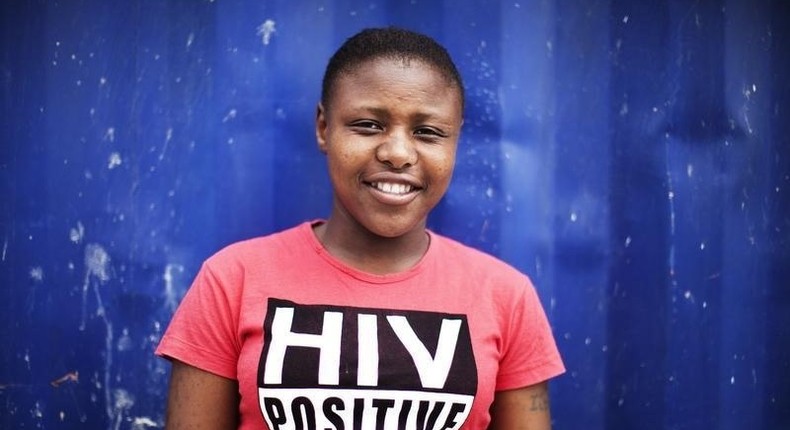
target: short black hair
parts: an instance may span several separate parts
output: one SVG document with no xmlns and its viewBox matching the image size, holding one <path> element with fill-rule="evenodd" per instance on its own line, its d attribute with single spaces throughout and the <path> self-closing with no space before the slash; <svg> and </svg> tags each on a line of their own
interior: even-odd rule
<svg viewBox="0 0 790 430">
<path fill-rule="evenodd" d="M 407 60 L 418 60 L 432 67 L 446 78 L 448 82 L 457 87 L 461 98 L 462 110 L 465 98 L 463 81 L 451 57 L 445 48 L 429 36 L 409 30 L 395 27 L 385 27 L 383 28 L 367 28 L 348 38 L 329 60 L 322 80 L 321 102 L 326 108 L 338 78 L 344 74 L 352 71 L 364 62 L 381 58 Z"/>
</svg>

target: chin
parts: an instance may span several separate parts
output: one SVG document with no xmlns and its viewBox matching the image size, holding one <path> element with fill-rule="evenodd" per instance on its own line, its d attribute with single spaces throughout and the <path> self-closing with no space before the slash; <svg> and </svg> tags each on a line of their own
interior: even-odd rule
<svg viewBox="0 0 790 430">
<path fill-rule="evenodd" d="M 407 222 L 401 223 L 388 221 L 382 222 L 373 221 L 368 223 L 363 223 L 366 229 L 376 235 L 385 238 L 393 239 L 404 236 L 416 230 L 423 228 L 424 222 L 417 221 L 413 222 Z"/>
</svg>

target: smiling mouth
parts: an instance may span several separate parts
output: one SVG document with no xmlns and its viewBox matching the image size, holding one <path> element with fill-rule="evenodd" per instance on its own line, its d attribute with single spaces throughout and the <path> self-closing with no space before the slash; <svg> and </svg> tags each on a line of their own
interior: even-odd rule
<svg viewBox="0 0 790 430">
<path fill-rule="evenodd" d="M 417 188 L 409 184 L 400 183 L 384 182 L 372 182 L 368 184 L 368 185 L 374 188 L 383 193 L 397 196 L 401 195 L 405 195 L 417 190 Z"/>
</svg>

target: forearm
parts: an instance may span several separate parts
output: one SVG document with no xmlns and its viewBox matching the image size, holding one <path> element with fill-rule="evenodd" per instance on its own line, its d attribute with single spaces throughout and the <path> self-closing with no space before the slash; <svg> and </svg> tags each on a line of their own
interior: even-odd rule
<svg viewBox="0 0 790 430">
<path fill-rule="evenodd" d="M 518 389 L 497 392 L 491 408 L 492 421 L 488 430 L 551 430 L 551 423 L 549 399 L 547 383 L 543 382 L 535 385 Z"/>
</svg>

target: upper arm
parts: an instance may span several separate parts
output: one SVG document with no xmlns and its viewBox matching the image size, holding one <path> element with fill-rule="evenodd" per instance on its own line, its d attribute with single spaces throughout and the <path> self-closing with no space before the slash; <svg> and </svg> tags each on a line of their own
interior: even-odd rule
<svg viewBox="0 0 790 430">
<path fill-rule="evenodd" d="M 495 393 L 494 401 L 491 407 L 491 413 L 492 421 L 488 430 L 547 430 L 551 429 L 551 423 L 547 382 L 543 382 L 532 386 L 511 390 L 499 391 Z"/>
<path fill-rule="evenodd" d="M 166 428 L 170 430 L 185 429 L 229 429 L 238 427 L 239 402 L 238 382 L 199 369 L 179 361 L 173 360 L 166 415 Z"/>
</svg>

